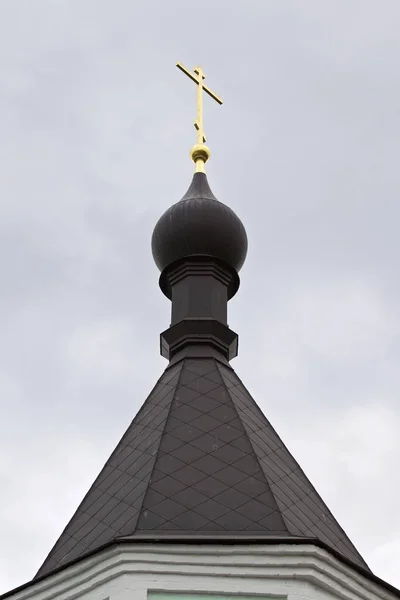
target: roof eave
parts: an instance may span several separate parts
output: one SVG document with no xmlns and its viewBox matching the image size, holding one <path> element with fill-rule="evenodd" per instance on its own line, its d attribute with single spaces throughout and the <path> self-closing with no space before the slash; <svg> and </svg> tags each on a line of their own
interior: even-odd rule
<svg viewBox="0 0 400 600">
<path fill-rule="evenodd" d="M 162 536 L 155 534 L 137 534 L 133 536 L 117 538 L 89 552 L 83 556 L 79 557 L 5 593 L 0 596 L 0 600 L 5 600 L 13 595 L 49 578 L 84 560 L 92 557 L 110 548 L 126 544 L 144 543 L 157 544 L 236 545 L 278 545 L 282 544 L 289 545 L 313 545 L 324 550 L 340 562 L 364 577 L 369 581 L 381 586 L 386 590 L 400 598 L 400 590 L 385 581 L 367 569 L 365 569 L 352 561 L 317 538 L 285 536 L 270 536 L 260 535 L 256 536 L 226 535 L 219 537 L 213 537 L 205 535 L 169 535 Z"/>
</svg>

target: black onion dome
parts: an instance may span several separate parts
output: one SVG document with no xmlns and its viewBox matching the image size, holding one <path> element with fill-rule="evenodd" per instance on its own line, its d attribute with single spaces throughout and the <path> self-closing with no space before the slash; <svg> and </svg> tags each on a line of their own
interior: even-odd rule
<svg viewBox="0 0 400 600">
<path fill-rule="evenodd" d="M 222 260 L 238 272 L 243 265 L 246 257 L 248 245 L 246 231 L 241 221 L 231 209 L 217 200 L 210 189 L 206 175 L 202 173 L 195 173 L 191 185 L 181 201 L 172 206 L 161 216 L 154 229 L 152 239 L 152 252 L 157 267 L 162 271 L 175 261 L 191 256 L 210 256 Z"/>
</svg>

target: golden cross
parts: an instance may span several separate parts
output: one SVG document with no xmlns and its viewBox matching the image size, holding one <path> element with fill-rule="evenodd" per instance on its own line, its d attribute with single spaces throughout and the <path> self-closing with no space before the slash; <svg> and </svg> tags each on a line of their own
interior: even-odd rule
<svg viewBox="0 0 400 600">
<path fill-rule="evenodd" d="M 204 164 L 209 156 L 209 149 L 205 146 L 206 138 L 204 131 L 203 120 L 203 90 L 216 101 L 220 106 L 223 102 L 222 99 L 217 96 L 209 87 L 204 84 L 205 76 L 201 67 L 196 67 L 193 73 L 180 63 L 175 65 L 188 76 L 193 81 L 197 84 L 197 111 L 196 118 L 194 125 L 197 131 L 197 147 L 193 147 L 191 154 L 192 158 L 196 164 L 196 171 L 204 171 Z"/>
</svg>

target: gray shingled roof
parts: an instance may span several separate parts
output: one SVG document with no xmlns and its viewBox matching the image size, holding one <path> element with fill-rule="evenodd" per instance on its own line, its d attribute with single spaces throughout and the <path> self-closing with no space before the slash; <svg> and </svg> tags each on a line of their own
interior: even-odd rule
<svg viewBox="0 0 400 600">
<path fill-rule="evenodd" d="M 232 369 L 215 359 L 186 358 L 165 371 L 104 467 L 37 574 L 41 576 L 86 554 L 119 537 L 151 534 L 160 537 L 171 535 L 206 535 L 218 539 L 230 534 L 238 536 L 305 537 L 317 538 L 361 567 L 368 569 L 366 564 Z"/>
</svg>

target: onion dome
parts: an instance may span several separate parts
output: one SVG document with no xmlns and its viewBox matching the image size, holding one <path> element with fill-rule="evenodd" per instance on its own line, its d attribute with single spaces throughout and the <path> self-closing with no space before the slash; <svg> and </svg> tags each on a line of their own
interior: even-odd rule
<svg viewBox="0 0 400 600">
<path fill-rule="evenodd" d="M 193 256 L 206 256 L 221 260 L 237 272 L 241 269 L 246 257 L 248 244 L 246 232 L 242 223 L 233 210 L 216 199 L 209 186 L 205 173 L 195 173 L 191 185 L 182 200 L 170 207 L 161 217 L 155 227 L 152 238 L 152 249 L 153 257 L 158 268 L 162 271 L 176 261 Z"/>
</svg>

